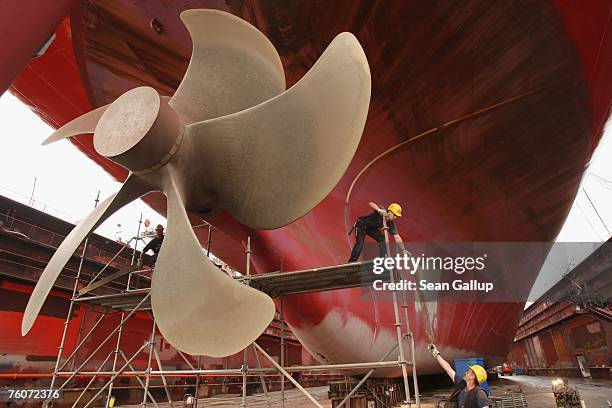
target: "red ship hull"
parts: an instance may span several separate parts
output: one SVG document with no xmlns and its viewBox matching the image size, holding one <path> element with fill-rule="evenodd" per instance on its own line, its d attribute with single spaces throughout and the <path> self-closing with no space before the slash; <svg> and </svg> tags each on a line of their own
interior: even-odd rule
<svg viewBox="0 0 612 408">
<path fill-rule="evenodd" d="M 251 231 L 224 214 L 205 219 L 215 225 L 213 252 L 238 269 L 242 269 L 246 236 L 252 236 L 256 272 L 298 269 L 344 263 L 352 246 L 346 232 L 353 219 L 367 211 L 367 202 L 400 202 L 406 210 L 398 225 L 404 241 L 482 241 L 553 241 L 569 211 L 584 171 L 608 121 L 612 96 L 612 37 L 609 33 L 612 4 L 606 0 L 583 2 L 553 1 L 531 2 L 446 1 L 364 2 L 355 1 L 274 3 L 265 1 L 192 2 L 189 8 L 219 8 L 240 16 L 264 32 L 279 51 L 290 87 L 310 68 L 333 37 L 341 31 L 352 31 L 364 47 L 372 73 L 372 100 L 364 134 L 353 162 L 333 192 L 306 216 L 284 228 L 271 231 Z M 93 108 L 107 103 L 132 87 L 149 84 L 164 94 L 174 93 L 190 59 L 190 40 L 178 17 L 181 9 L 160 2 L 96 1 L 76 4 L 57 30 L 58 37 L 45 56 L 30 62 L 10 89 L 54 128 Z M 285 299 L 285 316 L 298 338 L 321 362 L 336 363 L 378 360 L 393 344 L 395 337 L 391 304 L 363 297 L 361 290 L 345 290 L 295 296 Z M 447 357 L 484 356 L 490 364 L 500 361 L 509 352 L 523 303 L 449 303 L 433 307 L 435 341 Z M 438 369 L 425 350 L 426 336 L 418 313 L 411 304 L 409 310 L 416 341 L 419 374 L 433 373 Z M 73 139 L 74 144 L 116 178 L 123 180 L 127 171 L 95 153 L 90 134 Z M 148 196 L 146 201 L 163 213 L 166 204 L 161 196 Z M 161 34 L 150 28 L 153 18 L 164 27 Z M 533 283 L 540 268 L 535 268 L 530 275 Z"/>
</svg>

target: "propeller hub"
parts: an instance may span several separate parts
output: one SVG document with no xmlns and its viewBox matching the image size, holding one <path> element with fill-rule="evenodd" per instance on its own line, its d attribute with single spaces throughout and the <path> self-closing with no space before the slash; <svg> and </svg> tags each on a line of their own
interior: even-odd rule
<svg viewBox="0 0 612 408">
<path fill-rule="evenodd" d="M 94 132 L 94 147 L 98 153 L 135 172 L 143 172 L 156 169 L 164 165 L 177 150 L 177 145 L 182 139 L 184 128 L 175 111 L 163 100 L 155 89 L 146 86 L 133 89 L 125 93 L 115 100 L 101 117 Z"/>
</svg>

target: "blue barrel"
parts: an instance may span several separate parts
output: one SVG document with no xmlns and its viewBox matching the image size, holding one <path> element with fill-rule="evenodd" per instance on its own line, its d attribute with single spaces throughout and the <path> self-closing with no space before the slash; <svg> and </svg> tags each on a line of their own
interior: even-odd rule
<svg viewBox="0 0 612 408">
<path fill-rule="evenodd" d="M 485 368 L 484 363 L 484 358 L 465 358 L 463 359 L 455 359 L 454 363 L 456 374 L 463 378 L 463 376 L 470 366 L 475 365 L 479 365 Z M 485 391 L 490 396 L 490 391 L 488 381 L 485 381 L 485 383 L 480 385 Z"/>
</svg>

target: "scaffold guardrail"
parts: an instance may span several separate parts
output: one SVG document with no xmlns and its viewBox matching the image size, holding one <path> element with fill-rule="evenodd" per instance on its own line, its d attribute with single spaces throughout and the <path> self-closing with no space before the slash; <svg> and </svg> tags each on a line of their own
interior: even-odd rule
<svg viewBox="0 0 612 408">
<path fill-rule="evenodd" d="M 76 274 L 74 288 L 52 379 L 51 388 L 61 379 L 65 379 L 58 389 L 65 389 L 74 377 L 91 376 L 91 380 L 82 390 L 72 406 L 77 407 L 97 378 L 108 378 L 104 385 L 96 388 L 96 392 L 82 407 L 88 407 L 106 391 L 107 403 L 111 398 L 114 381 L 120 377 L 135 377 L 143 391 L 143 406 L 149 401 L 158 406 L 150 391 L 152 377 L 161 378 L 168 402 L 172 402 L 167 377 L 179 376 L 196 377 L 196 396 L 200 385 L 200 376 L 215 375 L 242 376 L 242 406 L 247 407 L 246 391 L 247 377 L 257 375 L 269 404 L 269 400 L 264 376 L 275 374 L 281 377 L 281 403 L 284 408 L 285 382 L 289 381 L 316 406 L 322 406 L 291 374 L 297 372 L 346 371 L 361 372 L 369 370 L 337 407 L 343 407 L 377 369 L 402 369 L 406 401 L 410 407 L 413 402 L 420 408 L 420 399 L 416 374 L 414 342 L 408 319 L 406 298 L 403 298 L 404 322 L 399 315 L 399 300 L 394 296 L 395 317 L 397 330 L 397 342 L 378 361 L 340 364 L 312 365 L 286 367 L 284 359 L 286 349 L 284 311 L 284 300 L 286 296 L 304 293 L 370 286 L 374 279 L 386 279 L 372 273 L 373 262 L 368 261 L 286 272 L 279 272 L 250 276 L 251 243 L 248 237 L 246 251 L 246 275 L 238 279 L 280 300 L 280 361 L 276 361 L 256 341 L 243 351 L 243 365 L 237 368 L 205 369 L 192 365 L 184 354 L 179 351 L 180 355 L 190 368 L 183 370 L 164 370 L 155 342 L 156 323 L 154 316 L 150 314 L 152 325 L 150 337 L 132 356 L 125 355 L 120 347 L 123 328 L 127 321 L 137 313 L 151 311 L 150 286 L 131 288 L 132 277 L 140 275 L 145 284 L 150 284 L 150 279 L 146 274 L 155 270 L 131 268 L 109 274 L 96 281 L 102 274 L 98 272 L 89 283 L 80 289 L 80 273 Z M 71 354 L 61 363 L 68 325 L 75 305 L 84 303 L 105 310 L 92 328 L 79 343 Z M 76 364 L 76 355 L 111 309 L 121 311 L 121 321 L 91 353 L 80 364 Z M 85 367 L 96 353 L 116 336 L 114 351 L 110 353 L 96 371 L 84 371 Z M 91 292 L 128 275 L 124 291 L 118 293 L 96 295 Z M 134 370 L 132 362 L 141 352 L 148 352 L 147 370 Z M 414 400 L 411 399 L 408 384 L 407 367 L 411 367 L 415 392 Z M 249 367 L 246 358 L 248 348 L 252 348 L 258 367 Z M 406 358 L 403 346 L 406 340 L 409 346 L 410 359 Z M 259 360 L 260 354 L 272 367 L 262 367 Z M 399 348 L 399 356 L 396 360 L 388 359 Z M 77 369 L 65 370 L 71 360 Z M 213 227 L 209 226 L 209 239 L 207 251 L 210 254 L 210 234 Z M 152 365 L 154 358 L 160 370 L 153 370 Z M 103 369 L 112 360 L 112 370 Z M 54 401 L 46 401 L 44 406 L 51 407 Z M 394 273 L 387 276 L 390 281 L 394 281 Z"/>
</svg>

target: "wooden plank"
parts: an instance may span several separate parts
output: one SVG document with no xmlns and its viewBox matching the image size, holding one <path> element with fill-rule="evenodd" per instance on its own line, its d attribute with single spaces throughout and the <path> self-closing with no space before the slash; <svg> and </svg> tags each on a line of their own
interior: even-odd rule
<svg viewBox="0 0 612 408">
<path fill-rule="evenodd" d="M 137 266 L 133 266 L 118 271 L 109 275 L 104 278 L 81 289 L 78 292 L 79 295 L 83 295 L 89 292 L 105 285 L 113 281 L 114 280 L 129 274 L 138 270 Z"/>
</svg>

